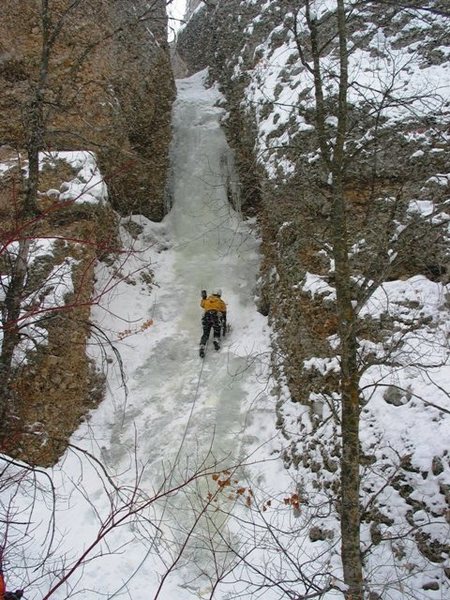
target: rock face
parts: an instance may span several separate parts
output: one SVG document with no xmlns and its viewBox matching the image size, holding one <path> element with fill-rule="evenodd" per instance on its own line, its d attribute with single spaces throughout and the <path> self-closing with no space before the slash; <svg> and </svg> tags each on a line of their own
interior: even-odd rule
<svg viewBox="0 0 450 600">
<path fill-rule="evenodd" d="M 44 236 L 83 240 L 81 244 L 65 244 L 57 253 L 46 258 L 47 270 L 32 268 L 36 289 L 43 287 L 52 267 L 75 259 L 81 265 L 72 274 L 75 301 L 73 309 L 64 307 L 57 318 L 49 320 L 45 335 L 48 344 L 38 344 L 27 363 L 14 369 L 7 405 L 8 410 L 0 430 L 0 447 L 5 452 L 34 464 L 49 465 L 54 463 L 65 449 L 68 438 L 84 417 L 102 398 L 102 376 L 86 355 L 86 345 L 89 338 L 89 300 L 95 291 L 94 265 L 117 250 L 117 215 L 107 203 L 101 207 L 58 202 L 59 190 L 76 176 L 68 165 L 58 164 L 55 170 L 45 168 L 42 151 L 93 151 L 107 186 L 109 203 L 121 214 L 140 213 L 155 221 L 161 220 L 165 213 L 165 192 L 171 131 L 171 108 L 175 93 L 167 40 L 166 0 L 3 0 L 0 4 L 0 160 L 16 164 L 0 174 L 0 238 L 8 240 L 21 229 L 18 224 L 24 218 L 23 228 L 32 239 Z M 36 224 L 28 223 L 19 210 L 17 200 L 26 181 L 20 168 L 32 143 L 41 151 L 41 172 L 39 180 L 38 208 L 41 212 Z M 10 278 L 14 262 L 7 263 L 8 250 L 0 256 L 2 277 Z"/>
<path fill-rule="evenodd" d="M 77 169 L 61 157 L 50 163 L 41 157 L 43 164 L 40 179 L 40 189 L 49 191 L 39 193 L 38 206 L 42 217 L 30 222 L 12 209 L 12 199 L 17 198 L 21 180 L 20 164 L 15 153 L 7 154 L 5 145 L 0 153 L 1 172 L 0 177 L 0 238 L 4 244 L 0 256 L 0 269 L 2 273 L 2 321 L 0 327 L 1 346 L 0 363 L 5 370 L 1 394 L 0 447 L 3 452 L 34 465 L 52 465 L 65 450 L 70 436 L 89 411 L 97 406 L 103 395 L 103 377 L 99 369 L 87 355 L 86 348 L 92 334 L 90 326 L 91 301 L 98 291 L 95 287 L 95 267 L 99 261 L 111 261 L 120 248 L 117 239 L 117 214 L 106 201 L 101 201 L 103 186 L 96 190 L 88 184 L 86 190 L 91 202 L 60 200 L 59 189 L 69 189 L 81 181 L 87 171 L 81 160 Z M 14 342 L 13 361 L 8 362 L 8 339 L 11 343 L 10 324 L 16 322 L 6 295 L 10 292 L 17 262 L 14 249 L 24 235 L 31 241 L 26 255 L 27 271 L 26 281 L 16 292 L 20 299 L 20 314 L 27 315 Z M 98 193 L 96 202 L 92 194 Z"/>
<path fill-rule="evenodd" d="M 2 117 L 0 128 L 0 142 L 21 150 L 26 146 L 33 124 L 30 120 L 30 109 L 37 98 L 43 101 L 43 148 L 71 150 L 82 149 L 95 151 L 109 187 L 111 200 L 115 208 L 124 214 L 137 212 L 159 221 L 164 214 L 164 194 L 170 137 L 170 119 L 174 88 L 166 38 L 165 0 L 150 3 L 139 0 L 120 2 L 101 0 L 73 2 L 58 0 L 48 3 L 35 0 L 3 0 L 0 9 L 0 110 Z"/>
</svg>

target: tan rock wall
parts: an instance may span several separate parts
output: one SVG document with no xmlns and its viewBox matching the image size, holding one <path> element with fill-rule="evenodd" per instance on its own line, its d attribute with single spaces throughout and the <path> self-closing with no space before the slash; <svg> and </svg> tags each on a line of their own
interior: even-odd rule
<svg viewBox="0 0 450 600">
<path fill-rule="evenodd" d="M 111 192 L 113 205 L 123 213 L 140 212 L 156 220 L 162 219 L 164 211 L 164 191 L 170 139 L 170 120 L 174 89 L 167 44 L 165 38 L 166 27 L 165 4 L 163 0 L 152 3 L 150 11 L 145 2 L 112 2 L 108 0 L 82 0 L 69 10 L 73 3 L 68 0 L 50 2 L 49 23 L 50 48 L 47 79 L 42 87 L 45 104 L 44 142 L 46 147 L 52 149 L 91 149 L 96 152 Z M 21 150 L 27 142 L 31 125 L 28 114 L 42 70 L 43 24 L 40 0 L 2 0 L 0 10 L 0 141 Z"/>
<path fill-rule="evenodd" d="M 94 295 L 94 267 L 98 259 L 111 260 L 118 248 L 117 233 L 117 215 L 108 204 L 103 205 L 60 203 L 50 196 L 42 194 L 39 199 L 40 218 L 33 220 L 22 220 L 20 215 L 21 193 L 20 170 L 14 166 L 0 176 L 0 240 L 6 244 L 22 235 L 35 239 L 54 239 L 53 248 L 30 263 L 26 285 L 23 291 L 21 304 L 23 316 L 27 312 L 29 325 L 21 331 L 21 343 L 10 376 L 9 386 L 2 389 L 1 401 L 6 401 L 6 410 L 0 423 L 0 451 L 35 465 L 48 466 L 55 463 L 64 451 L 70 436 L 89 411 L 97 406 L 103 395 L 103 376 L 86 354 L 86 345 L 95 332 L 90 326 L 91 299 Z M 46 305 L 43 300 L 49 288 L 49 277 L 53 269 L 63 269 L 67 260 L 73 261 L 71 276 L 74 292 L 65 295 L 63 303 Z M 46 167 L 41 176 L 41 186 L 45 189 L 58 189 L 63 181 L 71 180 L 75 174 L 65 162 L 58 162 L 55 167 Z M 16 163 L 15 156 L 3 146 L 0 152 L 0 161 L 11 165 Z M 0 270 L 4 276 L 10 268 L 8 253 L 3 251 L 0 255 Z M 25 340 L 34 342 L 28 345 Z"/>
<path fill-rule="evenodd" d="M 33 127 L 30 108 L 41 88 L 44 109 L 43 150 L 94 150 L 106 181 L 113 206 L 123 214 L 142 213 L 155 221 L 164 216 L 164 197 L 171 131 L 170 124 L 174 87 L 166 35 L 165 1 L 121 0 L 52 0 L 48 4 L 48 71 L 43 78 L 45 31 L 41 0 L 1 0 L 0 5 L 0 152 L 23 153 Z M 102 398 L 102 380 L 86 356 L 86 344 L 89 337 L 89 301 L 94 286 L 93 269 L 99 247 L 115 248 L 115 217 L 107 206 L 102 213 L 83 206 L 48 212 L 29 235 L 53 235 L 87 240 L 74 281 L 77 307 L 65 309 L 48 321 L 48 344 L 38 349 L 16 373 L 6 438 L 0 439 L 0 450 L 35 464 L 53 464 L 65 449 L 68 438 L 88 411 Z M 7 173 L 0 184 L 0 236 L 13 226 L 14 200 L 20 205 L 23 183 L 18 170 Z M 62 172 L 51 176 L 42 173 L 40 191 L 59 187 L 65 176 Z M 79 251 L 68 243 L 67 257 Z M 47 208 L 41 195 L 39 208 Z"/>
</svg>

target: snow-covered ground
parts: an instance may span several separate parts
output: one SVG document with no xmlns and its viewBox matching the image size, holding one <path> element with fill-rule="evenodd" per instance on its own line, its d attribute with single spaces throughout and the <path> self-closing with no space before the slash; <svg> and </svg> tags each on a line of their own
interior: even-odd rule
<svg viewBox="0 0 450 600">
<path fill-rule="evenodd" d="M 161 224 L 136 215 L 123 220 L 122 235 L 126 252 L 114 266 L 99 265 L 97 277 L 99 289 L 112 288 L 92 314 L 97 325 L 112 345 L 97 344 L 98 337 L 92 337 L 91 355 L 108 368 L 106 399 L 72 437 L 72 446 L 53 471 L 42 474 L 35 504 L 24 494 L 19 504 L 34 524 L 32 540 L 24 546 L 26 554 L 39 561 L 51 545 L 55 553 L 33 572 L 9 567 L 9 586 L 25 587 L 27 599 L 45 598 L 67 574 L 71 575 L 50 597 L 185 599 L 236 596 L 231 585 L 241 575 L 228 573 L 239 561 L 244 569 L 246 561 L 235 552 L 256 553 L 258 533 L 254 520 L 269 508 L 260 503 L 274 499 L 279 490 L 290 496 L 296 489 L 284 474 L 275 435 L 274 400 L 270 394 L 269 333 L 266 319 L 256 311 L 254 299 L 260 256 L 254 221 L 245 221 L 228 203 L 227 190 L 233 182 L 232 157 L 219 123 L 224 110 L 215 106 L 219 93 L 203 87 L 204 72 L 178 82 L 178 95 L 173 114 L 172 185 L 173 208 Z M 222 287 L 232 328 L 217 354 L 210 343 L 204 361 L 197 356 L 201 327 L 200 290 Z M 54 520 L 49 522 L 52 506 L 46 474 L 50 475 L 56 490 Z M 281 501 L 286 516 L 293 514 L 289 503 Z M 20 491 L 34 489 L 23 480 Z M 216 583 L 226 578 L 223 592 Z M 44 536 L 54 527 L 53 538 Z M 241 592 L 249 586 L 240 583 Z"/>
<path fill-rule="evenodd" d="M 268 334 L 266 320 L 255 311 L 254 292 L 259 265 L 258 242 L 252 230 L 230 206 L 227 199 L 229 152 L 219 121 L 223 110 L 214 106 L 218 96 L 217 91 L 204 89 L 202 82 L 205 73 L 178 83 L 178 96 L 173 115 L 174 139 L 172 153 L 172 211 L 160 225 L 139 217 L 130 219 L 143 228 L 136 243 L 126 231 L 130 224 L 125 223 L 123 234 L 125 247 L 134 247 L 124 267 L 131 273 L 147 265 L 155 276 L 151 293 L 145 284 L 134 286 L 126 282 L 117 287 L 107 312 L 98 311 L 97 320 L 102 329 L 114 334 L 125 328 L 119 319 L 124 317 L 131 323 L 151 320 L 153 325 L 136 335 L 126 336 L 116 346 L 122 357 L 128 391 L 126 402 L 120 377 L 111 377 L 109 398 L 89 421 L 89 434 L 101 448 L 105 463 L 117 472 L 125 472 L 133 461 L 146 466 L 140 485 L 149 494 L 162 485 L 177 486 L 201 468 L 219 472 L 246 459 L 245 431 L 250 409 L 265 403 L 265 390 L 268 385 Z M 200 289 L 211 290 L 222 287 L 232 330 L 217 354 L 210 343 L 204 362 L 198 357 L 198 344 L 201 332 Z M 195 531 L 197 557 L 186 555 L 181 573 L 169 578 L 161 597 L 192 598 L 199 587 L 208 587 L 204 577 L 195 581 L 203 569 L 213 579 L 211 556 L 201 548 L 202 530 L 209 522 L 199 523 Z M 108 567 L 116 576 L 111 592 L 117 585 L 117 573 L 125 580 L 142 560 L 142 553 L 149 551 L 149 557 L 129 585 L 130 590 L 141 590 L 144 580 L 147 589 L 157 589 L 157 574 L 165 573 L 167 557 L 157 566 L 148 541 L 131 543 L 125 566 L 121 557 L 108 561 Z M 178 494 L 155 509 L 163 534 L 181 543 L 200 506 L 191 491 Z M 205 486 L 197 491 L 205 501 L 209 490 Z M 182 591 L 180 581 L 191 581 L 189 590 Z M 120 317 L 111 321 L 111 313 Z"/>
</svg>

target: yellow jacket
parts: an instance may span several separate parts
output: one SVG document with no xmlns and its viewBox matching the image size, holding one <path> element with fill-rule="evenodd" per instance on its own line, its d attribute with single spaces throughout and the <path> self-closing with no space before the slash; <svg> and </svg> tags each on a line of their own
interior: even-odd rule
<svg viewBox="0 0 450 600">
<path fill-rule="evenodd" d="M 227 309 L 225 302 L 218 296 L 210 295 L 205 299 L 201 299 L 200 306 L 206 311 L 214 310 L 215 311 L 222 312 L 226 313 Z"/>
</svg>

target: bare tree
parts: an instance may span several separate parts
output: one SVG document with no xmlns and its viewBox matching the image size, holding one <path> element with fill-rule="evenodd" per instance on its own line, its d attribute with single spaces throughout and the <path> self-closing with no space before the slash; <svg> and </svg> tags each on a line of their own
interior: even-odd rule
<svg viewBox="0 0 450 600">
<path fill-rule="evenodd" d="M 6 578 L 11 573 L 22 588 L 38 588 L 41 597 L 46 600 L 55 596 L 59 589 L 65 589 L 69 597 L 79 593 L 81 574 L 88 564 L 124 550 L 136 538 L 143 540 L 148 555 L 155 555 L 155 561 L 164 565 L 160 583 L 149 593 L 156 600 L 170 575 L 174 571 L 195 536 L 200 521 L 215 509 L 217 500 L 224 489 L 216 485 L 209 494 L 199 498 L 189 524 L 183 530 L 174 521 L 168 529 L 164 513 L 166 504 L 173 497 L 199 491 L 199 485 L 202 489 L 220 467 L 210 456 L 197 469 L 174 476 L 180 465 L 172 465 L 152 491 L 146 490 L 143 483 L 149 465 L 140 465 L 137 460 L 130 470 L 118 476 L 111 473 L 103 462 L 84 449 L 70 444 L 69 453 L 79 459 L 80 476 L 73 484 L 72 494 L 78 491 L 98 523 L 78 554 L 69 558 L 59 546 L 60 542 L 56 533 L 57 515 L 61 510 L 52 479 L 45 471 L 3 456 L 1 460 L 0 479 L 2 536 L 0 540 L 0 555 Z M 94 503 L 82 482 L 83 471 L 91 471 L 104 495 Z M 114 533 L 126 527 L 130 528 L 128 539 L 115 548 Z M 47 506 L 48 519 L 42 523 L 38 523 L 37 511 Z M 70 479 L 77 476 L 75 472 L 70 472 Z"/>
<path fill-rule="evenodd" d="M 364 401 L 361 385 L 362 375 L 378 360 L 393 365 L 399 360 L 402 344 L 406 343 L 407 333 L 396 344 L 393 340 L 383 356 L 375 357 L 361 349 L 359 338 L 367 334 L 368 322 L 360 317 L 361 310 L 385 281 L 401 271 L 407 262 L 422 261 L 422 269 L 433 262 L 431 255 L 414 259 L 415 252 L 425 246 L 423 235 L 430 235 L 432 230 L 441 253 L 437 263 L 443 260 L 446 235 L 440 220 L 418 227 L 418 220 L 407 217 L 408 195 L 403 171 L 391 188 L 389 194 L 383 193 L 383 179 L 391 176 L 386 164 L 386 148 L 398 134 L 385 126 L 386 112 L 393 107 L 416 111 L 419 104 L 424 108 L 433 103 L 443 108 L 443 101 L 436 90 L 417 91 L 411 96 L 405 94 L 399 81 L 406 59 L 400 65 L 393 56 L 389 62 L 389 71 L 378 89 L 366 89 L 349 75 L 349 59 L 359 46 L 347 31 L 358 27 L 358 4 L 337 0 L 335 10 L 325 10 L 314 2 L 307 0 L 300 5 L 289 2 L 285 12 L 292 11 L 293 17 L 288 18 L 283 12 L 280 23 L 287 24 L 294 37 L 300 63 L 310 77 L 311 87 L 303 93 L 311 92 L 312 100 L 305 109 L 300 103 L 298 108 L 314 129 L 308 150 L 320 157 L 320 169 L 314 169 L 299 155 L 297 164 L 303 178 L 301 195 L 314 233 L 306 230 L 304 221 L 298 218 L 298 234 L 332 260 L 332 276 L 325 279 L 331 282 L 336 295 L 335 307 L 328 301 L 325 313 L 334 313 L 330 319 L 335 325 L 338 339 L 340 415 L 331 406 L 341 431 L 340 490 L 337 504 L 340 515 L 341 551 L 347 598 L 359 599 L 364 597 L 363 567 L 360 538 L 361 511 L 360 506 L 360 411 Z M 361 174 L 361 186 L 368 190 L 364 218 L 360 218 L 351 200 L 352 186 L 359 168 Z M 294 152 L 303 150 L 304 137 L 300 133 L 298 146 L 282 148 L 292 157 Z M 435 195 L 433 215 L 437 216 L 442 209 L 441 201 Z M 362 253 L 354 249 L 361 238 L 367 245 Z M 420 326 L 420 317 L 409 324 L 409 332 Z M 355 89 L 359 95 L 359 103 L 354 98 Z M 406 225 L 399 228 L 399 220 Z"/>
</svg>

